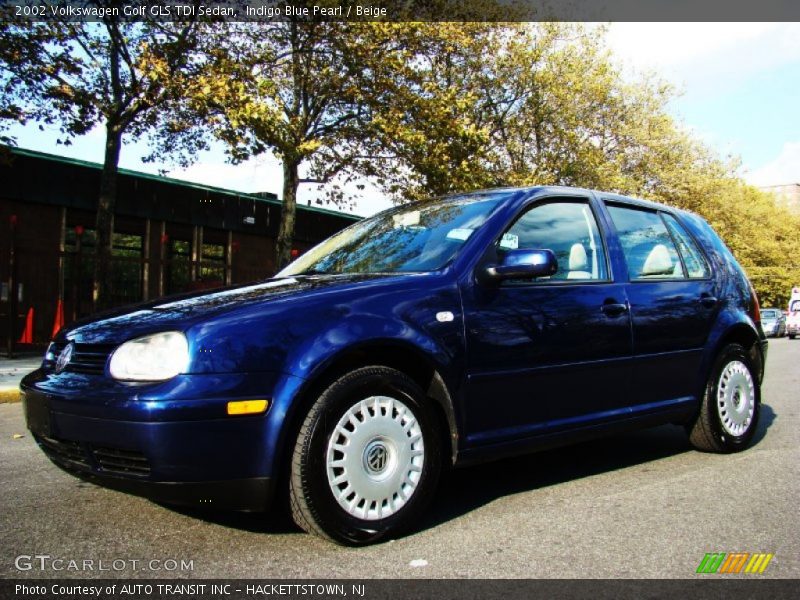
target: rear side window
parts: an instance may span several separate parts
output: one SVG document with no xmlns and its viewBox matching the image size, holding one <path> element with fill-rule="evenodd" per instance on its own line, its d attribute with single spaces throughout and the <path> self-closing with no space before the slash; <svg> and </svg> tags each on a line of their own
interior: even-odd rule
<svg viewBox="0 0 800 600">
<path fill-rule="evenodd" d="M 628 268 L 630 279 L 640 280 L 663 279 L 682 279 L 686 277 L 677 249 L 664 222 L 657 212 L 610 205 L 608 208 L 621 242 Z"/>
<path fill-rule="evenodd" d="M 689 278 L 697 278 L 701 279 L 709 276 L 709 270 L 706 262 L 696 243 L 678 221 L 671 215 L 667 214 L 663 214 L 664 220 L 677 245 Z"/>
</svg>

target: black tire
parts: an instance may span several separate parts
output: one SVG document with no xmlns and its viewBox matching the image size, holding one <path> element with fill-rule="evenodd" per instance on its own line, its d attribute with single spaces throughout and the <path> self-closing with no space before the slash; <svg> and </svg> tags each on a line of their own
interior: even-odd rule
<svg viewBox="0 0 800 600">
<path fill-rule="evenodd" d="M 795 339 L 796 335 L 794 334 L 789 334 L 788 336 L 791 340 Z"/>
<path fill-rule="evenodd" d="M 441 437 L 437 429 L 437 419 L 422 390 L 412 379 L 397 370 L 381 366 L 370 366 L 357 369 L 339 378 L 322 393 L 308 412 L 297 437 L 290 468 L 289 496 L 292 516 L 297 525 L 306 531 L 338 543 L 348 545 L 366 545 L 397 535 L 416 523 L 432 498 L 436 488 L 441 468 Z M 338 502 L 329 483 L 327 457 L 329 442 L 343 416 L 362 400 L 376 396 L 386 396 L 402 402 L 412 413 L 421 431 L 424 450 L 420 474 L 415 487 L 406 501 L 392 514 L 385 518 L 370 519 L 360 518 L 346 511 Z M 366 462 L 367 449 L 355 450 L 362 453 Z"/>
<path fill-rule="evenodd" d="M 747 353 L 740 344 L 729 344 L 719 353 L 711 371 L 704 393 L 699 413 L 694 421 L 688 428 L 690 442 L 696 449 L 709 452 L 728 453 L 744 450 L 750 444 L 757 428 L 761 402 L 760 384 Z M 739 364 L 744 365 L 749 373 L 753 388 L 753 413 L 744 430 L 737 434 L 727 430 L 722 418 L 719 404 L 720 378 L 728 365 L 738 366 Z"/>
</svg>

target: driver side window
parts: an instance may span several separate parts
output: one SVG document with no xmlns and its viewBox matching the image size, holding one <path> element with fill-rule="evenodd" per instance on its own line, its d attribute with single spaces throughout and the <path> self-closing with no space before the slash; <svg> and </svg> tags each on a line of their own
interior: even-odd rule
<svg viewBox="0 0 800 600">
<path fill-rule="evenodd" d="M 596 220 L 588 202 L 573 200 L 555 201 L 535 206 L 520 217 L 506 232 L 497 244 L 498 254 L 514 249 L 549 249 L 555 254 L 559 269 L 553 276 L 540 278 L 534 281 L 596 281 L 608 280 L 608 273 L 605 250 Z"/>
</svg>

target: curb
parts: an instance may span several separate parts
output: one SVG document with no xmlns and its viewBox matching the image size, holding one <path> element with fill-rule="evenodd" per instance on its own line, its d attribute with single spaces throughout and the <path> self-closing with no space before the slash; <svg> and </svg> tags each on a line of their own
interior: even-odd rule
<svg viewBox="0 0 800 600">
<path fill-rule="evenodd" d="M 15 403 L 20 401 L 20 392 L 18 388 L 4 388 L 0 390 L 0 404 L 9 403 Z"/>
</svg>

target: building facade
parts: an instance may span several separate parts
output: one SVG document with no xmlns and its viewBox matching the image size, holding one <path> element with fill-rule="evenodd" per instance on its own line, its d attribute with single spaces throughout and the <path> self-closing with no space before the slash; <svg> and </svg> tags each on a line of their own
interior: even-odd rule
<svg viewBox="0 0 800 600">
<path fill-rule="evenodd" d="M 773 193 L 776 197 L 778 201 L 788 207 L 793 212 L 800 214 L 800 183 L 766 186 L 761 187 L 760 189 L 767 192 Z"/>
<path fill-rule="evenodd" d="M 274 249 L 282 205 L 274 194 L 247 194 L 121 169 L 118 181 L 113 244 L 113 304 L 117 306 L 150 300 L 166 295 L 258 280 L 273 275 L 276 269 Z M 32 319 L 32 344 L 39 346 L 48 342 L 61 312 L 66 323 L 90 313 L 95 235 L 96 206 L 100 182 L 100 165 L 21 149 L 7 149 L 8 160 L 0 165 L 0 288 L 0 341 L 8 351 L 25 333 L 28 320 Z M 316 207 L 298 205 L 293 256 L 298 254 L 360 218 Z"/>
</svg>

